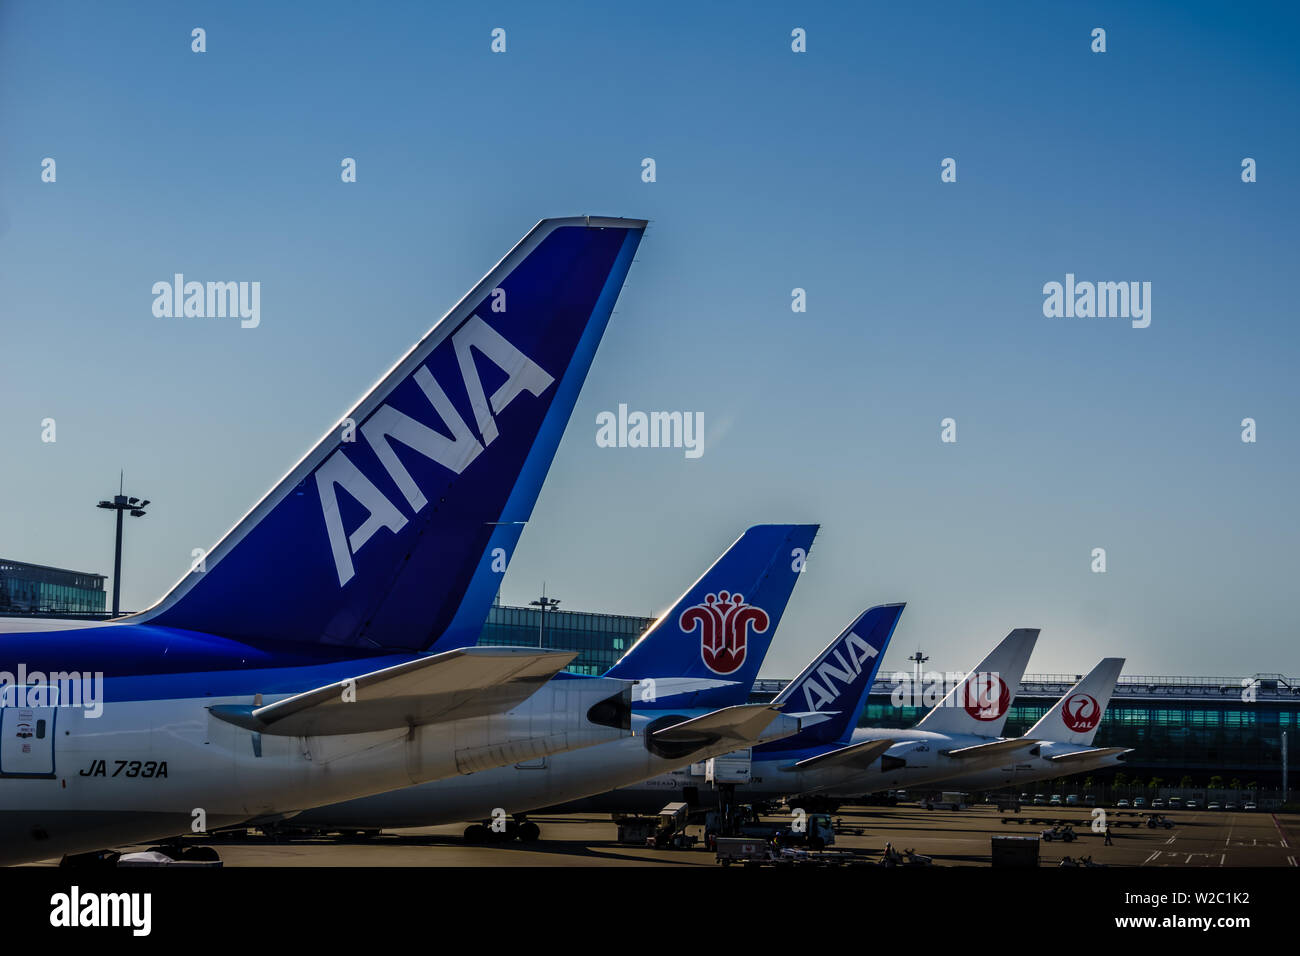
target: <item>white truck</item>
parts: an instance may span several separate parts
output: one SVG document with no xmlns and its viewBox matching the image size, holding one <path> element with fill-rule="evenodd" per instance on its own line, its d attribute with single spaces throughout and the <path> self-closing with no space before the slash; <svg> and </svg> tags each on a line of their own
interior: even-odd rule
<svg viewBox="0 0 1300 956">
<path fill-rule="evenodd" d="M 946 791 L 936 795 L 928 795 L 921 804 L 928 810 L 938 809 L 959 810 L 964 809 L 967 805 L 965 792 Z"/>
<path fill-rule="evenodd" d="M 752 751 L 748 748 L 708 759 L 704 764 L 704 774 L 707 783 L 715 785 L 724 784 L 746 785 L 750 783 L 752 778 Z"/>
</svg>

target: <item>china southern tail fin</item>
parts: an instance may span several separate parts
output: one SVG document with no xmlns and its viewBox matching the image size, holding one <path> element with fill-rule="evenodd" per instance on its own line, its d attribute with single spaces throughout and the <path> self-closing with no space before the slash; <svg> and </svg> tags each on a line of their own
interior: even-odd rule
<svg viewBox="0 0 1300 956">
<path fill-rule="evenodd" d="M 1125 660 L 1120 658 L 1108 658 L 1103 660 L 1069 690 L 1025 735 L 1049 741 L 1087 746 L 1091 745 L 1114 690 Z"/>
<path fill-rule="evenodd" d="M 990 654 L 917 723 L 916 729 L 944 733 L 999 737 L 1006 722 L 1010 705 L 1018 693 L 1020 683 L 1040 630 L 1020 628 L 1014 630 L 996 646 Z"/>
<path fill-rule="evenodd" d="M 480 282 L 417 343 L 159 603 L 136 618 L 163 625 L 198 630 L 268 647 L 308 644 L 442 651 L 475 643 L 524 522 L 528 519 L 643 233 L 645 221 L 579 217 L 539 222 Z"/>
<path fill-rule="evenodd" d="M 633 694 L 637 710 L 700 708 L 714 709 L 747 702 L 752 685 L 806 561 L 819 526 L 815 525 L 760 525 L 749 528 L 603 676 L 643 682 Z M 659 684 L 661 678 L 693 678 L 716 685 L 669 696 L 670 681 Z"/>
<path fill-rule="evenodd" d="M 866 611 L 825 648 L 782 692 L 772 703 L 788 714 L 825 712 L 829 719 L 803 726 L 799 733 L 764 748 L 784 750 L 815 746 L 845 745 L 850 741 L 890 639 L 905 606 L 901 603 L 874 607 Z"/>
</svg>

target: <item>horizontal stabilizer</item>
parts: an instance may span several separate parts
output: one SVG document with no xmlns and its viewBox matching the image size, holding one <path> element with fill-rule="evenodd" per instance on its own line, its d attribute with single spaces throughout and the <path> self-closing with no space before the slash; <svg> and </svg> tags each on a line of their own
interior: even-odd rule
<svg viewBox="0 0 1300 956">
<path fill-rule="evenodd" d="M 653 703 L 667 698 L 720 688 L 737 686 L 737 682 L 713 678 L 670 677 L 644 679 L 637 681 L 632 691 L 634 700 L 637 704 L 646 703 Z"/>
<path fill-rule="evenodd" d="M 1042 742 L 1033 738 L 1006 738 L 948 751 L 948 756 L 959 759 L 981 759 L 993 757 L 1003 757 L 1037 745 Z"/>
<path fill-rule="evenodd" d="M 776 707 L 763 704 L 748 704 L 728 707 L 654 731 L 652 735 L 657 742 L 703 746 L 711 745 L 721 740 L 732 740 L 745 744 L 783 738 L 799 731 L 799 720 L 782 714 Z"/>
<path fill-rule="evenodd" d="M 893 745 L 897 742 L 893 739 L 884 738 L 863 741 L 795 762 L 794 768 L 800 770 L 829 767 L 842 767 L 848 769 L 865 769 Z"/>
<path fill-rule="evenodd" d="M 217 705 L 209 708 L 213 716 L 251 731 L 274 735 L 305 736 L 362 733 L 483 716 L 508 711 L 532 695 L 577 656 L 576 652 L 541 651 L 529 648 L 470 647 L 428 656 L 298 694 L 265 706 Z"/>
<path fill-rule="evenodd" d="M 796 712 L 782 711 L 786 716 L 799 719 L 801 728 L 806 730 L 819 724 L 834 720 L 840 713 L 836 711 L 818 711 Z"/>
<path fill-rule="evenodd" d="M 1116 748 L 1091 748 L 1052 756 L 1048 758 L 1053 762 L 1065 763 L 1082 761 L 1120 755 L 1131 752 L 1132 748 L 1114 747 Z"/>
</svg>

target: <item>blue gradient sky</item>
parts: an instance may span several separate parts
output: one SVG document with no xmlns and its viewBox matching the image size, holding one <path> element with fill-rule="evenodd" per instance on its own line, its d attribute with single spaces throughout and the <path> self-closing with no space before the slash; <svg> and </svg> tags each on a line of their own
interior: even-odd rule
<svg viewBox="0 0 1300 956">
<path fill-rule="evenodd" d="M 128 528 L 123 606 L 149 605 L 273 483 L 404 350 L 540 217 L 588 213 L 654 220 L 503 589 L 509 603 L 534 598 L 544 578 L 566 607 L 650 614 L 666 606 L 748 523 L 819 520 L 824 527 L 763 674 L 788 676 L 868 604 L 907 600 L 888 665 L 921 646 L 940 668 L 968 667 L 1013 626 L 1044 628 L 1030 671 L 1082 673 L 1104 655 L 1127 656 L 1130 674 L 1300 673 L 1296 636 L 1297 332 L 1295 304 L 1300 15 L 1294 5 L 1117 4 L 624 5 L 434 4 L 0 3 L 0 556 L 111 572 L 111 518 L 93 507 L 126 469 L 129 493 L 155 499 L 150 516 Z M 194 279 L 261 281 L 263 324 L 154 318 L 150 285 L 179 271 Z M 706 454 L 595 447 L 595 415 L 619 404 L 705 413 Z M 1042 317 L 1042 286 L 1067 274 L 1153 283 L 1152 324 Z M 339 182 L 341 157 L 357 158 L 359 182 Z M 1091 548 L 1107 548 L 1109 573 L 1090 573 Z M 809 53 L 790 53 L 792 27 L 807 28 Z M 940 444 L 939 421 L 957 419 L 958 444 Z M 1259 183 L 1239 181 L 1243 156 L 1259 161 Z M 958 183 L 940 184 L 939 162 L 956 157 Z M 489 31 L 507 29 L 508 53 L 491 55 Z M 190 53 L 192 27 L 207 28 L 208 53 Z M 1244 416 L 1259 421 L 1258 444 L 1239 441 Z M 1089 52 L 1094 26 L 1108 29 L 1108 53 Z M 58 183 L 39 182 L 43 157 L 58 160 Z M 808 313 L 790 312 L 793 287 L 807 288 Z M 40 442 L 42 418 L 57 419 L 58 443 Z M 658 161 L 658 183 L 640 182 L 644 156 Z"/>
</svg>

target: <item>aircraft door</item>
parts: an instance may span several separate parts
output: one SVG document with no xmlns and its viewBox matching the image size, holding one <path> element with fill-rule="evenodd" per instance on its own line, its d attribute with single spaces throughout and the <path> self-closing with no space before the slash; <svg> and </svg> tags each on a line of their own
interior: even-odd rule
<svg viewBox="0 0 1300 956">
<path fill-rule="evenodd" d="M 54 751 L 56 707 L 24 707 L 0 705 L 0 776 L 54 776 Z"/>
</svg>

